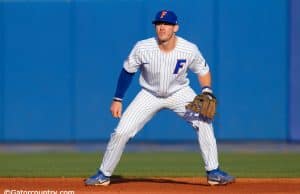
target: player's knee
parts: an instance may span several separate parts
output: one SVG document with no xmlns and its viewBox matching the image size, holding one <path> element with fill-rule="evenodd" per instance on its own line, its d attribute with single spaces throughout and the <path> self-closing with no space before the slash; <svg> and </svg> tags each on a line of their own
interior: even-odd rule
<svg viewBox="0 0 300 194">
<path fill-rule="evenodd" d="M 127 126 L 122 125 L 118 125 L 116 129 L 115 128 L 115 133 L 121 136 L 123 136 L 127 138 L 133 138 L 139 130 L 139 127 L 136 125 L 132 125 L 133 124 L 129 125 L 125 125 Z"/>
<path fill-rule="evenodd" d="M 113 135 L 117 137 L 119 139 L 125 139 L 127 140 L 133 137 L 135 134 L 134 135 L 131 131 L 123 130 L 118 130 L 114 132 Z"/>
</svg>

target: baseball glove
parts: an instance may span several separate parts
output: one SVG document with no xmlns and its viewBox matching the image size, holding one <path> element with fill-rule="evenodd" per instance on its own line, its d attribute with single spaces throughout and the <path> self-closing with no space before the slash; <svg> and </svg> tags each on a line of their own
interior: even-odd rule
<svg viewBox="0 0 300 194">
<path fill-rule="evenodd" d="M 186 105 L 186 111 L 185 118 L 188 120 L 202 120 L 207 122 L 211 122 L 213 119 L 216 113 L 216 109 L 217 101 L 215 96 L 211 93 L 207 92 L 203 92 L 195 97 L 193 101 Z"/>
</svg>

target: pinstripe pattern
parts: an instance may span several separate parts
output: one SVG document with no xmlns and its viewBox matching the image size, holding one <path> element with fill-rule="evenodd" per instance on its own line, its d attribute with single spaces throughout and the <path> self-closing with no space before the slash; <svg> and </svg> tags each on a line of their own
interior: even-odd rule
<svg viewBox="0 0 300 194">
<path fill-rule="evenodd" d="M 163 109 L 169 109 L 173 111 L 178 115 L 184 119 L 185 105 L 193 100 L 196 95 L 194 91 L 189 86 L 189 80 L 187 77 L 187 72 L 189 69 L 196 74 L 205 75 L 209 70 L 209 68 L 197 47 L 197 46 L 177 36 L 176 46 L 170 53 L 164 53 L 160 51 L 156 42 L 155 37 L 138 42 L 132 50 L 128 58 L 124 63 L 124 68 L 129 72 L 141 71 L 140 82 L 142 89 L 127 108 L 122 116 L 118 125 L 112 134 L 101 164 L 100 169 L 106 176 L 111 176 L 119 161 L 124 150 L 126 144 L 130 138 L 134 137 L 137 132 L 141 130 L 146 123 L 158 112 Z M 205 165 L 207 171 L 218 168 L 217 147 L 212 124 L 200 121 L 186 121 L 196 129 L 200 148 Z"/>
<path fill-rule="evenodd" d="M 176 47 L 169 53 L 165 53 L 160 50 L 158 46 L 155 38 L 151 38 L 144 40 L 138 42 L 133 49 L 124 64 L 124 67 L 127 71 L 132 73 L 137 71 L 139 69 L 141 70 L 140 85 L 151 93 L 156 96 L 162 97 L 166 97 L 185 87 L 189 85 L 189 80 L 187 77 L 187 70 L 189 69 L 195 73 L 204 75 L 210 70 L 196 45 L 193 44 L 180 37 L 177 37 Z M 176 74 L 173 73 L 177 63 L 177 59 L 185 59 L 186 61 Z"/>
<path fill-rule="evenodd" d="M 111 176 L 120 159 L 126 144 L 130 138 L 134 137 L 137 132 L 141 130 L 144 125 L 159 111 L 163 109 L 169 109 L 173 111 L 183 118 L 185 111 L 185 105 L 195 97 L 195 92 L 189 87 L 185 87 L 167 98 L 159 98 L 153 95 L 149 92 L 143 89 L 139 93 L 125 111 L 117 127 L 112 135 L 104 156 L 100 169 L 106 176 Z M 213 133 L 213 129 L 212 125 L 204 122 L 198 121 L 198 122 L 189 123 L 196 129 L 199 143 L 206 170 L 211 170 L 218 167 L 218 162 L 216 141 Z"/>
</svg>

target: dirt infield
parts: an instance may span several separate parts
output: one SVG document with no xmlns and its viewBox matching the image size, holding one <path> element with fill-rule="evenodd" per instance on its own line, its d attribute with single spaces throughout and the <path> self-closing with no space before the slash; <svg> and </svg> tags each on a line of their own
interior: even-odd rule
<svg viewBox="0 0 300 194">
<path fill-rule="evenodd" d="M 166 194 L 170 193 L 175 194 L 180 193 L 185 194 L 214 193 L 247 194 L 267 194 L 271 193 L 282 194 L 300 194 L 300 178 L 261 179 L 238 178 L 236 183 L 224 186 L 208 186 L 206 182 L 205 178 L 193 177 L 195 178 L 168 178 L 164 177 L 160 178 L 131 178 L 113 177 L 111 186 L 105 186 L 90 187 L 84 186 L 83 182 L 83 178 L 0 178 L 0 194 L 43 194 L 50 193 L 54 194 L 58 193 L 65 194 L 101 193 L 110 194 Z"/>
</svg>

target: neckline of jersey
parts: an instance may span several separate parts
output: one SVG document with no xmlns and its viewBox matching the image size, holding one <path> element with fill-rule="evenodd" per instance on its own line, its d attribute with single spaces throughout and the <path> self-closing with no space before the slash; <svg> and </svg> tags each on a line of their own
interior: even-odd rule
<svg viewBox="0 0 300 194">
<path fill-rule="evenodd" d="M 160 49 L 158 43 L 157 44 L 157 40 L 155 37 L 156 45 L 156 46 L 159 52 L 164 55 L 168 55 L 172 53 L 177 49 L 179 41 L 180 41 L 180 37 L 176 36 L 176 38 L 175 47 L 170 51 L 166 52 Z"/>
</svg>

